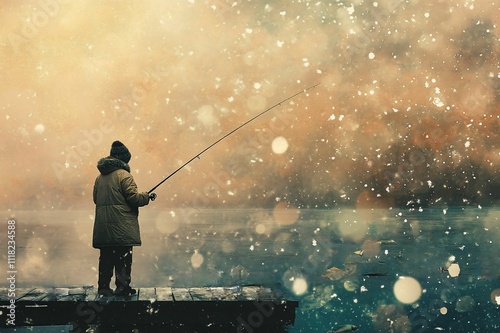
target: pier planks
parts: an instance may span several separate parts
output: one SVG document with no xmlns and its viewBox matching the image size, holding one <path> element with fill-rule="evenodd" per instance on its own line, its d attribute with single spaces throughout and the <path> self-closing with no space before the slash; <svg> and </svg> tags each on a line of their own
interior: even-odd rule
<svg viewBox="0 0 500 333">
<path fill-rule="evenodd" d="M 286 299 L 280 291 L 254 285 L 250 286 L 216 287 L 170 288 L 153 287 L 139 288 L 137 294 L 131 297 L 119 297 L 115 296 L 99 297 L 93 286 L 61 288 L 34 288 L 16 289 L 15 306 L 15 326 L 71 325 L 75 328 L 100 327 L 112 328 L 116 331 L 122 329 L 138 328 L 140 332 L 157 332 L 168 328 L 177 332 L 274 332 L 287 332 L 286 327 L 293 324 L 295 319 L 295 309 L 299 306 L 297 301 Z M 10 299 L 6 289 L 0 289 L 0 327 L 9 327 L 8 320 Z"/>
</svg>

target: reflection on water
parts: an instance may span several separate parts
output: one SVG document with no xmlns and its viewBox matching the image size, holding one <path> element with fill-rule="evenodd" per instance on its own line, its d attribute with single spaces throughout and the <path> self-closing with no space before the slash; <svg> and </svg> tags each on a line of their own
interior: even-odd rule
<svg viewBox="0 0 500 333">
<path fill-rule="evenodd" d="M 199 286 L 249 284 L 280 285 L 300 301 L 295 327 L 290 332 L 323 332 L 347 324 L 359 326 L 359 332 L 494 332 L 500 327 L 498 316 L 500 308 L 500 208 L 458 208 L 411 210 L 353 210 L 348 208 L 331 210 L 287 210 L 281 207 L 280 211 L 257 209 L 235 210 L 203 210 L 189 209 L 165 211 L 143 210 L 140 215 L 143 246 L 135 248 L 132 281 L 136 287 L 159 286 Z M 96 285 L 98 252 L 90 247 L 93 218 L 93 211 L 57 211 L 27 212 L 15 212 L 18 234 L 18 287 L 40 286 Z M 6 256 L 3 250 L 0 265 L 6 266 Z"/>
</svg>

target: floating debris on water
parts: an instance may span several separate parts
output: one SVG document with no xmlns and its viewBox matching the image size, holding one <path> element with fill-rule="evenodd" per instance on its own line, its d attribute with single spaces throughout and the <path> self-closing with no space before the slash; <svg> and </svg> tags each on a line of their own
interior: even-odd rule
<svg viewBox="0 0 500 333">
<path fill-rule="evenodd" d="M 341 269 L 337 267 L 332 267 L 326 270 L 321 276 L 331 280 L 339 280 L 345 277 L 353 274 L 357 271 L 357 267 L 356 263 L 346 262 L 343 269 Z"/>
<path fill-rule="evenodd" d="M 378 243 L 382 245 L 395 244 L 396 244 L 396 241 L 392 239 L 388 240 L 379 240 Z"/>
<path fill-rule="evenodd" d="M 306 311 L 317 310 L 325 311 L 326 312 L 331 311 L 335 311 L 335 307 L 333 305 L 330 301 L 335 298 L 337 298 L 337 294 L 335 292 L 335 287 L 331 284 L 321 286 L 317 286 L 313 287 L 310 293 L 304 297 L 302 309 Z"/>
<path fill-rule="evenodd" d="M 246 280 L 250 274 L 245 267 L 241 266 L 242 265 L 237 265 L 237 266 L 232 268 L 230 272 L 230 274 L 233 279 L 240 280 Z"/>
<path fill-rule="evenodd" d="M 328 269 L 322 274 L 322 277 L 324 277 L 331 280 L 338 280 L 345 276 L 345 272 L 341 269 L 336 267 L 332 267 Z"/>
<path fill-rule="evenodd" d="M 363 273 L 362 275 L 366 277 L 377 277 L 388 276 L 388 274 L 384 273 Z"/>
<path fill-rule="evenodd" d="M 349 332 L 358 330 L 358 326 L 353 325 L 349 324 L 347 324 L 338 328 L 327 332 L 328 333 L 336 333 Z"/>
</svg>

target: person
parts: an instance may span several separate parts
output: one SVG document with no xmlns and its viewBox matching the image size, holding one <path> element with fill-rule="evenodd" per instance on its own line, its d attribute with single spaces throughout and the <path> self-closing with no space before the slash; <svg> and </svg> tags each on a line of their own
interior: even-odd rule
<svg viewBox="0 0 500 333">
<path fill-rule="evenodd" d="M 133 246 L 141 246 L 140 230 L 138 221 L 139 207 L 148 205 L 150 200 L 154 200 L 157 196 L 153 193 L 139 192 L 133 177 L 130 172 L 129 162 L 132 157 L 127 147 L 121 141 L 114 141 L 111 147 L 110 156 L 100 159 L 96 165 L 100 173 L 96 178 L 93 191 L 93 200 L 95 204 L 95 215 L 93 231 L 93 247 L 100 250 L 98 280 L 98 295 L 107 296 L 113 295 L 128 296 L 135 294 L 136 290 L 130 286 L 131 278 L 132 254 Z M 116 290 L 112 292 L 110 284 L 114 269 Z"/>
</svg>

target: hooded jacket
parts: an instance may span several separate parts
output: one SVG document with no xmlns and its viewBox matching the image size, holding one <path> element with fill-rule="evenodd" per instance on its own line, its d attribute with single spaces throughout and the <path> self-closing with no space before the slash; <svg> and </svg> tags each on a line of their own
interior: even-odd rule
<svg viewBox="0 0 500 333">
<path fill-rule="evenodd" d="M 131 174 L 129 165 L 122 160 L 109 156 L 98 161 L 97 167 L 101 174 L 96 178 L 93 191 L 93 200 L 96 206 L 95 211 L 95 217 L 93 233 L 93 247 L 98 248 L 112 246 L 137 246 L 141 245 L 140 231 L 138 220 L 139 207 L 149 204 L 149 196 L 147 192 L 139 193 L 135 182 Z"/>
</svg>

